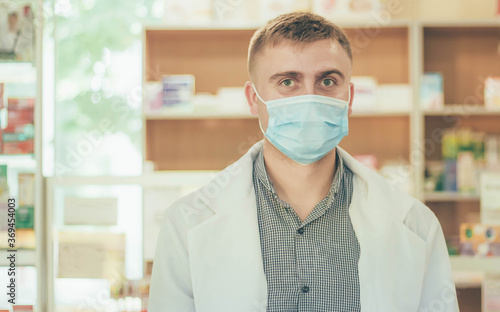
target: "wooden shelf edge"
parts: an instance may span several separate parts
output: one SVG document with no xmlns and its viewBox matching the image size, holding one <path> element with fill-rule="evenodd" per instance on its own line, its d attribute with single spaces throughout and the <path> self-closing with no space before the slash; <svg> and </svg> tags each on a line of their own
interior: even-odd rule
<svg viewBox="0 0 500 312">
<path fill-rule="evenodd" d="M 484 107 L 473 106 L 469 105 L 453 104 L 447 104 L 443 109 L 439 110 L 428 110 L 424 111 L 424 116 L 433 116 L 454 115 L 458 115 L 489 116 L 500 116 L 500 110 L 495 110 L 487 109 Z"/>
<path fill-rule="evenodd" d="M 182 24 L 183 25 L 175 24 L 146 25 L 143 31 L 157 31 L 180 30 L 256 30 L 265 24 L 268 21 L 257 22 L 235 22 L 231 23 L 225 22 L 212 22 L 193 24 L 190 25 Z M 367 27 L 398 28 L 401 27 L 410 27 L 415 21 L 408 19 L 395 19 L 388 22 L 381 22 L 371 18 L 369 19 L 361 19 L 352 21 L 350 20 L 346 20 L 334 21 L 339 27 L 346 28 L 363 29 Z"/>
<path fill-rule="evenodd" d="M 470 195 L 462 194 L 454 192 L 432 192 L 430 193 L 425 193 L 424 196 L 424 201 L 429 202 L 436 202 L 457 201 L 457 202 L 464 201 L 479 201 L 480 198 L 479 195 Z"/>
<path fill-rule="evenodd" d="M 486 274 L 500 274 L 500 257 L 490 257 L 484 258 L 468 256 L 450 256 L 450 261 L 453 272 L 482 272 Z"/>
</svg>

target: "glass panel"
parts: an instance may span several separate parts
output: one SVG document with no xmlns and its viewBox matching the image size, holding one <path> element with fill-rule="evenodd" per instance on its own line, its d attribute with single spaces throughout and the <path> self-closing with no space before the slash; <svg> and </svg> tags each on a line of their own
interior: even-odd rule
<svg viewBox="0 0 500 312">
<path fill-rule="evenodd" d="M 113 185 L 86 185 L 66 187 L 60 186 L 55 188 L 54 197 L 54 229 L 56 233 L 54 263 L 56 275 L 55 287 L 57 311 L 74 311 L 83 304 L 88 304 L 87 300 L 107 302 L 112 291 L 122 286 L 126 280 L 140 280 L 143 275 L 142 244 L 142 191 L 140 186 L 136 185 L 117 186 Z M 107 200 L 112 204 L 103 207 L 102 212 L 86 218 L 86 224 L 71 224 L 75 219 L 73 207 L 78 207 L 75 201 L 69 202 L 67 198 L 79 198 L 85 205 L 85 200 L 89 198 Z M 97 225 L 102 219 L 107 219 L 114 199 L 116 199 L 117 212 L 115 224 Z M 93 210 L 88 202 L 87 212 Z M 85 256 L 89 261 L 80 259 Z M 77 221 L 82 220 L 77 217 Z"/>
<path fill-rule="evenodd" d="M 147 0 L 143 1 L 129 0 L 91 0 L 75 2 L 67 0 L 58 0 L 55 5 L 56 21 L 57 25 L 55 37 L 56 61 L 55 81 L 56 85 L 55 152 L 55 175 L 140 175 L 142 168 L 141 135 L 141 105 L 142 101 L 141 72 L 141 31 L 143 22 L 154 23 L 162 17 L 164 11 L 153 10 L 160 1 Z"/>
</svg>

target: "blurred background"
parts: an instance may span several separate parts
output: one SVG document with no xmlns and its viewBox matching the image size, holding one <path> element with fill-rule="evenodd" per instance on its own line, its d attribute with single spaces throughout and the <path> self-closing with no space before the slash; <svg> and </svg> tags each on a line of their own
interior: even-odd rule
<svg viewBox="0 0 500 312">
<path fill-rule="evenodd" d="M 359 160 L 429 206 L 441 222 L 448 245 L 461 311 L 500 312 L 500 5 L 498 0 L 101 0 L 0 0 L 0 281 L 8 281 L 9 250 L 16 249 L 16 307 L 9 303 L 7 292 L 0 293 L 0 311 L 114 312 L 147 310 L 150 274 L 162 213 L 173 201 L 207 183 L 216 173 L 242 156 L 254 143 L 262 139 L 257 118 L 248 113 L 242 87 L 248 79 L 246 60 L 249 40 L 255 30 L 276 15 L 294 11 L 311 11 L 322 15 L 344 28 L 353 47 L 355 96 L 349 135 L 339 144 Z M 16 201 L 16 246 L 9 245 L 9 197 Z"/>
</svg>

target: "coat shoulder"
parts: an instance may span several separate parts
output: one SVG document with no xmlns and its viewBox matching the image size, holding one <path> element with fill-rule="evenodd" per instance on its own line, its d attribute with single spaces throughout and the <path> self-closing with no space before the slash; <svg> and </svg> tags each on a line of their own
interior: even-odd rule
<svg viewBox="0 0 500 312">
<path fill-rule="evenodd" d="M 399 188 L 395 184 L 390 182 L 379 174 L 373 171 L 366 174 L 365 179 L 369 180 L 368 190 L 375 199 L 374 201 L 379 203 L 378 207 L 399 221 L 404 223 L 404 225 L 422 239 L 425 241 L 430 230 L 438 221 L 433 211 L 423 203 Z"/>
</svg>

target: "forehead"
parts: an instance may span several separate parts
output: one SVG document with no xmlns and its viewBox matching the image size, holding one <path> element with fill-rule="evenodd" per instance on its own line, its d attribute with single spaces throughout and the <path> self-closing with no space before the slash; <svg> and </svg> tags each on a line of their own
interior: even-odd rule
<svg viewBox="0 0 500 312">
<path fill-rule="evenodd" d="M 335 68 L 341 71 L 345 77 L 349 77 L 352 66 L 351 61 L 347 53 L 338 41 L 329 39 L 315 41 L 310 43 L 295 43 L 288 41 L 282 41 L 273 46 L 271 45 L 265 46 L 262 51 L 256 55 L 255 62 L 255 75 L 257 79 L 265 79 L 278 72 L 291 71 L 301 72 L 305 74 L 313 74 L 328 69 Z"/>
</svg>

